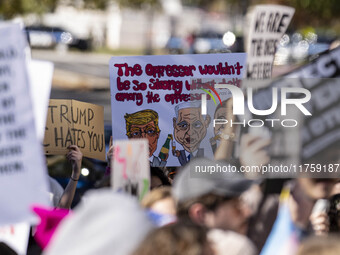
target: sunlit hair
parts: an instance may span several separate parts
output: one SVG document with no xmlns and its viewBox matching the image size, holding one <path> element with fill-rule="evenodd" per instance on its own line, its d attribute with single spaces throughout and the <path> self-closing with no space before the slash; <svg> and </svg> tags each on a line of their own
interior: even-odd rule
<svg viewBox="0 0 340 255">
<path fill-rule="evenodd" d="M 215 211 L 219 205 L 220 205 L 226 201 L 236 200 L 239 198 L 233 198 L 210 193 L 202 195 L 196 198 L 193 198 L 186 201 L 178 201 L 176 210 L 177 212 L 177 216 L 180 218 L 188 218 L 189 216 L 189 211 L 192 205 L 196 203 L 200 203 L 201 204 L 209 211 Z"/>
<path fill-rule="evenodd" d="M 148 234 L 144 241 L 141 242 L 139 247 L 135 251 L 132 255 L 183 255 L 181 254 L 190 255 L 197 255 L 212 254 L 212 252 L 208 251 L 209 243 L 207 237 L 208 230 L 205 227 L 196 225 L 189 221 L 180 221 L 173 224 L 170 224 L 157 229 Z"/>
<path fill-rule="evenodd" d="M 337 235 L 331 235 L 327 236 L 322 236 L 312 237 L 307 239 L 301 244 L 297 253 L 297 255 L 336 255 L 340 254 L 340 249 L 339 236 Z"/>
<path fill-rule="evenodd" d="M 171 187 L 164 187 L 156 189 L 153 190 L 144 197 L 141 202 L 142 207 L 147 208 L 151 208 L 153 205 L 154 204 L 159 201 L 167 198 L 171 198 L 172 196 L 171 191 Z"/>
<path fill-rule="evenodd" d="M 144 125 L 152 121 L 154 122 L 156 130 L 158 133 L 160 130 L 158 124 L 158 113 L 155 111 L 150 109 L 146 109 L 146 110 L 139 111 L 131 114 L 126 113 L 124 117 L 126 121 L 126 131 L 127 131 L 126 135 L 130 138 L 131 136 L 131 132 L 130 130 L 132 125 Z"/>
</svg>

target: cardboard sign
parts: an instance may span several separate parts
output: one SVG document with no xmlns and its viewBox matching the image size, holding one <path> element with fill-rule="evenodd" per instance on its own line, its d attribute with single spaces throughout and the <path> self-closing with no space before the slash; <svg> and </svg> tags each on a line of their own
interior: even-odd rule
<svg viewBox="0 0 340 255">
<path fill-rule="evenodd" d="M 212 119 L 214 115 L 214 108 L 209 107 L 206 114 L 201 113 L 202 94 L 207 95 L 207 101 L 214 104 L 214 100 L 220 104 L 216 94 L 210 88 L 214 87 L 213 83 L 227 83 L 240 87 L 240 80 L 244 74 L 246 53 L 231 53 L 229 54 L 209 54 L 154 56 L 112 57 L 110 61 L 110 76 L 113 137 L 116 139 L 147 138 L 149 142 L 149 160 L 154 167 L 173 166 L 179 166 L 185 164 L 191 156 L 196 157 L 200 156 L 213 157 L 213 152 L 209 140 L 213 135 Z M 192 117 L 189 122 L 198 121 L 181 127 L 177 126 L 182 122 L 183 112 L 190 108 Z M 199 127 L 198 132 L 192 132 L 194 127 Z M 188 138 L 188 133 L 197 135 Z M 208 89 L 204 90 L 205 85 L 210 85 Z M 185 132 L 186 127 L 189 131 Z M 191 142 L 191 145 L 186 145 Z"/>
<path fill-rule="evenodd" d="M 53 99 L 49 102 L 44 143 L 44 147 L 46 155 L 61 154 L 66 154 L 69 150 L 66 148 L 71 145 L 77 145 L 86 157 L 94 158 L 105 161 L 105 150 L 104 127 L 104 108 L 101 106 L 82 102 L 74 100 L 61 100 Z"/>
<path fill-rule="evenodd" d="M 112 165 L 114 170 L 111 176 L 111 181 L 113 189 L 117 191 L 127 192 L 128 193 L 138 197 L 140 201 L 149 190 L 150 184 L 150 166 L 148 160 L 149 148 L 148 144 L 148 140 L 144 139 L 139 139 L 135 140 L 116 141 L 114 144 L 115 151 L 114 152 L 114 156 L 112 160 Z"/>
<path fill-rule="evenodd" d="M 24 50 L 26 43 L 24 35 L 18 25 L 8 24 L 0 24 L 0 38 L 4 38 L 0 42 L 0 185 L 1 189 L 0 196 L 1 212 L 0 225 L 7 225 L 19 222 L 35 223 L 37 219 L 30 209 L 33 204 L 49 205 L 46 164 L 44 163 L 43 152 L 41 144 L 37 138 L 29 86 Z"/>
<path fill-rule="evenodd" d="M 295 9 L 290 7 L 277 5 L 257 5 L 249 10 L 247 16 L 247 26 L 249 29 L 244 30 L 245 44 L 245 49 L 248 54 L 247 63 L 247 78 L 254 79 L 264 79 L 271 78 L 272 72 L 272 67 L 276 50 L 281 38 L 287 29 L 290 22 L 295 11 Z"/>
<path fill-rule="evenodd" d="M 21 255 L 26 255 L 29 237 L 30 229 L 30 225 L 27 223 L 18 223 L 18 224 L 0 227 L 0 242 L 4 242 L 18 254 Z"/>
</svg>

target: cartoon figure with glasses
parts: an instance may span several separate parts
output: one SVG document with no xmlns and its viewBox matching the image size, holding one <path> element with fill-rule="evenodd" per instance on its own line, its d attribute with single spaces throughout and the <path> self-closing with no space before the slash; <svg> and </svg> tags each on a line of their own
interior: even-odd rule
<svg viewBox="0 0 340 255">
<path fill-rule="evenodd" d="M 126 131 L 127 131 L 126 135 L 130 138 L 134 139 L 143 138 L 147 138 L 149 143 L 149 147 L 150 167 L 164 167 L 167 163 L 168 153 L 163 160 L 153 154 L 157 148 L 158 138 L 159 140 L 160 130 L 158 124 L 158 118 L 159 120 L 158 114 L 155 110 L 148 109 L 140 111 L 130 114 L 126 113 L 124 117 L 126 122 Z"/>
<path fill-rule="evenodd" d="M 201 113 L 201 107 L 199 102 L 185 102 L 180 104 L 175 107 L 175 112 L 176 116 L 173 120 L 174 133 L 174 137 L 177 142 L 183 146 L 184 150 L 177 150 L 173 149 L 173 153 L 178 159 L 181 165 L 185 165 L 192 157 L 204 157 L 204 149 L 199 147 L 201 142 L 206 135 L 211 119 L 209 115 L 206 115 L 205 120 Z"/>
</svg>

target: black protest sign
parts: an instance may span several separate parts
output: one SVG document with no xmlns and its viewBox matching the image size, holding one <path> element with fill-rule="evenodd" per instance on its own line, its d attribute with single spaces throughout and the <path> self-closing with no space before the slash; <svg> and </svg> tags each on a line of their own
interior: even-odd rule
<svg viewBox="0 0 340 255">
<path fill-rule="evenodd" d="M 104 119 L 104 110 L 102 106 L 81 102 L 74 100 L 58 100 L 54 99 L 49 102 L 44 144 L 45 153 L 49 155 L 58 154 L 66 154 L 68 151 L 67 147 L 71 145 L 78 145 L 84 156 L 99 159 L 104 161 L 105 159 Z"/>
<path fill-rule="evenodd" d="M 307 106 L 312 115 L 305 118 L 304 122 L 304 126 L 301 133 L 302 137 L 302 141 L 301 158 L 303 162 L 310 161 L 316 158 L 319 160 L 321 155 L 329 155 L 338 149 L 340 138 L 340 46 L 336 49 L 322 53 L 319 57 L 309 64 L 291 73 L 288 77 L 304 78 L 299 80 L 301 80 L 302 86 L 311 91 L 311 98 Z M 321 156 L 326 162 L 329 157 Z"/>
<path fill-rule="evenodd" d="M 318 82 L 316 78 L 333 78 L 340 77 L 340 47 L 334 48 L 336 49 L 326 51 L 318 56 L 318 57 L 311 62 L 295 70 L 290 73 L 285 75 L 285 77 L 294 78 L 313 78 L 314 82 L 310 84 L 304 84 L 307 89 L 313 84 Z"/>
<path fill-rule="evenodd" d="M 302 132 L 302 147 L 301 156 L 303 161 L 312 159 L 321 152 L 326 150 L 332 146 L 337 144 L 340 140 L 340 78 L 330 78 L 328 79 L 319 79 L 319 83 L 315 84 L 313 79 L 303 79 L 302 81 L 310 86 L 310 84 L 314 83 L 312 88 L 310 88 L 311 94 L 311 99 L 307 105 L 312 115 L 305 118 L 304 125 Z"/>
<path fill-rule="evenodd" d="M 339 145 L 340 137 L 340 51 L 340 47 L 333 50 L 325 52 L 311 62 L 272 82 L 268 87 L 258 90 L 253 99 L 254 108 L 259 109 L 269 109 L 272 104 L 272 92 L 273 88 L 279 89 L 286 88 L 302 88 L 308 90 L 312 97 L 303 105 L 312 115 L 306 115 L 300 114 L 301 119 L 298 123 L 300 137 L 289 147 L 296 146 L 300 147 L 300 161 L 305 162 L 324 160 L 327 163 L 327 158 L 320 159 L 320 155 L 324 155 L 328 151 L 333 151 L 335 146 Z M 302 96 L 298 94 L 291 93 L 286 96 L 291 99 L 300 97 Z M 281 97 L 278 97 L 278 103 L 281 103 Z M 270 116 L 264 116 L 268 119 Z"/>
</svg>

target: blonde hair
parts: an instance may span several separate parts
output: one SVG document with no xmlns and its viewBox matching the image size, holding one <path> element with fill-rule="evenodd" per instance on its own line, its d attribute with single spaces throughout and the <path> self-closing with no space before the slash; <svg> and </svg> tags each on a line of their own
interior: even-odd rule
<svg viewBox="0 0 340 255">
<path fill-rule="evenodd" d="M 131 255 L 200 255 L 206 254 L 207 247 L 211 248 L 207 236 L 207 229 L 204 227 L 195 224 L 189 221 L 182 221 L 170 224 L 154 230 L 149 233 L 139 246 Z"/>
<path fill-rule="evenodd" d="M 310 238 L 303 242 L 300 247 L 298 251 L 297 255 L 338 255 L 340 254 L 340 250 L 339 235 L 330 235 L 328 236 L 319 236 Z"/>
<path fill-rule="evenodd" d="M 172 197 L 171 190 L 171 188 L 169 187 L 161 187 L 163 188 L 158 188 L 153 190 L 146 195 L 142 200 L 141 202 L 141 206 L 145 208 L 151 208 L 153 204 L 154 204 L 159 201 L 167 198 Z"/>
<path fill-rule="evenodd" d="M 127 133 L 126 134 L 130 139 L 131 135 L 130 128 L 131 130 L 131 125 L 144 125 L 152 121 L 154 122 L 156 129 L 157 133 L 158 132 L 160 131 L 158 124 L 158 113 L 155 111 L 150 109 L 146 109 L 146 110 L 139 111 L 131 114 L 126 113 L 124 116 L 126 123 L 126 129 Z"/>
</svg>

